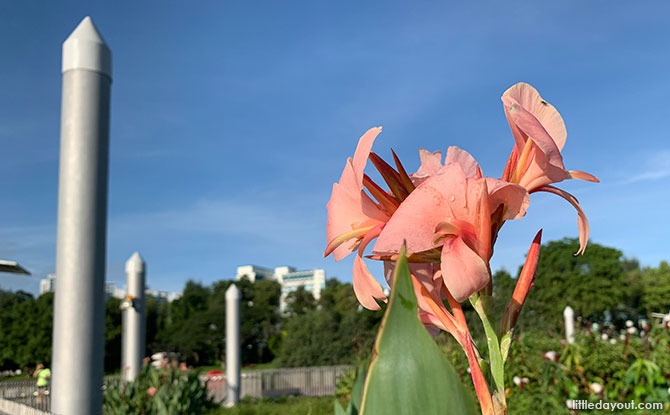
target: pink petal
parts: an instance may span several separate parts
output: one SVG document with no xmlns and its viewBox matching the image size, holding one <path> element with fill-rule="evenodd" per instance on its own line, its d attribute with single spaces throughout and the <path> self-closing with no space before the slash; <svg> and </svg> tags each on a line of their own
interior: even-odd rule
<svg viewBox="0 0 670 415">
<path fill-rule="evenodd" d="M 573 205 L 573 207 L 577 210 L 578 216 L 578 223 L 580 247 L 575 255 L 583 254 L 586 248 L 588 241 L 590 230 L 590 228 L 588 220 L 576 197 L 569 193 L 561 189 L 559 189 L 553 186 L 544 186 L 536 190 L 539 191 L 543 191 L 555 194 L 563 198 Z"/>
<path fill-rule="evenodd" d="M 533 155 L 533 159 L 531 162 L 522 173 L 519 182 L 520 185 L 532 192 L 533 190 L 548 184 L 560 182 L 570 177 L 568 173 L 563 166 L 561 160 L 561 166 L 556 166 L 547 162 L 546 157 L 542 152 L 536 150 Z"/>
<path fill-rule="evenodd" d="M 509 116 L 512 122 L 528 137 L 536 144 L 545 156 L 548 162 L 552 165 L 564 169 L 560 149 L 552 136 L 546 130 L 539 120 L 530 112 L 516 103 L 512 103 L 508 111 Z"/>
<path fill-rule="evenodd" d="M 363 179 L 363 172 L 365 167 L 375 139 L 381 133 L 382 129 L 381 127 L 373 127 L 368 130 L 359 140 L 358 144 L 353 157 L 352 165 L 357 183 L 362 187 Z"/>
<path fill-rule="evenodd" d="M 367 131 L 359 140 L 355 154 L 353 159 L 349 158 L 346 163 L 339 182 L 333 185 L 331 197 L 327 205 L 328 219 L 326 230 L 326 241 L 328 245 L 326 255 L 332 248 L 331 243 L 340 236 L 351 232 L 362 223 L 374 222 L 385 223 L 390 216 L 376 204 L 363 190 L 364 169 L 374 140 L 381 131 L 381 127 L 376 127 Z M 337 240 L 338 246 L 332 251 L 334 258 L 338 261 L 350 254 L 355 246 Z"/>
<path fill-rule="evenodd" d="M 476 181 L 472 180 L 469 182 L 475 182 L 479 184 L 474 186 L 469 183 L 468 188 L 470 203 L 474 202 L 474 216 L 469 216 L 470 223 L 475 224 L 475 234 L 471 236 L 471 240 L 465 239 L 463 240 L 486 262 L 490 261 L 492 251 L 491 240 L 492 236 L 491 231 L 492 231 L 490 219 L 491 213 L 489 206 L 488 191 L 485 180 L 480 180 Z M 468 236 L 464 232 L 461 237 Z"/>
<path fill-rule="evenodd" d="M 445 161 L 445 166 L 452 163 L 459 164 L 463 170 L 466 178 L 482 178 L 482 172 L 479 165 L 471 154 L 466 151 L 455 146 L 450 146 L 448 149 Z"/>
<path fill-rule="evenodd" d="M 423 263 L 421 264 L 409 264 L 410 272 L 413 277 L 412 280 L 415 285 L 415 293 L 417 298 L 419 309 L 425 311 L 430 311 L 430 307 L 426 301 L 430 301 L 423 296 L 421 290 L 418 290 L 416 284 L 420 285 L 424 288 L 425 292 L 428 296 L 432 297 L 434 302 L 442 303 L 441 294 L 442 289 L 441 284 L 443 283 L 441 275 L 436 278 L 436 264 Z"/>
<path fill-rule="evenodd" d="M 365 263 L 361 257 L 357 255 L 355 256 L 353 270 L 353 286 L 356 297 L 362 306 L 370 310 L 379 310 L 380 308 L 379 304 L 374 300 L 376 299 L 386 301 L 386 297 L 380 284 L 372 275 L 369 271 Z"/>
<path fill-rule="evenodd" d="M 449 332 L 446 326 L 442 323 L 438 317 L 431 313 L 419 311 L 419 319 L 426 328 L 431 336 L 436 336 L 441 330 Z"/>
<path fill-rule="evenodd" d="M 455 210 L 463 216 L 463 209 L 467 210 L 467 202 L 465 192 L 465 176 L 460 166 L 451 164 L 444 174 L 429 177 L 406 198 L 389 220 L 373 248 L 373 252 L 384 254 L 398 251 L 404 239 L 406 243 L 408 255 L 413 253 L 425 251 L 439 246 L 434 243 L 435 230 L 438 224 L 450 217 L 455 217 Z"/>
<path fill-rule="evenodd" d="M 354 179 L 354 172 L 350 160 L 346 164 L 339 183 L 334 184 L 330 200 L 327 205 L 328 219 L 326 227 L 326 240 L 327 244 L 339 236 L 352 231 L 355 224 L 360 224 L 370 220 L 385 223 L 388 219 L 388 215 L 376 206 L 369 196 L 363 192 Z M 334 258 L 338 261 L 352 252 L 351 246 L 347 244 L 342 244 L 333 251 Z"/>
<path fill-rule="evenodd" d="M 442 250 L 441 257 L 441 268 L 445 285 L 454 298 L 459 302 L 466 300 L 469 296 L 483 288 L 487 285 L 490 278 L 488 267 L 484 260 L 475 252 L 459 237 L 455 237 L 445 244 Z"/>
<path fill-rule="evenodd" d="M 488 188 L 490 212 L 494 212 L 501 205 L 505 206 L 502 220 L 518 219 L 525 215 L 530 202 L 530 198 L 527 191 L 524 187 L 501 180 L 490 178 L 486 178 L 486 183 Z"/>
<path fill-rule="evenodd" d="M 421 164 L 418 170 L 411 175 L 412 182 L 417 186 L 427 178 L 434 175 L 437 175 L 442 167 L 442 155 L 440 151 L 430 152 L 424 149 L 419 149 L 419 155 Z"/>
<path fill-rule="evenodd" d="M 537 90 L 529 84 L 521 82 L 516 84 L 511 87 L 504 93 L 502 98 L 504 103 L 506 103 L 505 107 L 510 106 L 512 102 L 516 102 L 520 106 L 524 108 L 534 116 L 548 133 L 552 138 L 559 150 L 563 148 L 567 137 L 567 131 L 563 120 L 558 111 L 550 104 L 541 98 Z"/>
<path fill-rule="evenodd" d="M 568 172 L 571 178 L 581 180 L 598 183 L 601 181 L 598 178 L 588 173 L 580 171 L 572 170 L 568 171 Z"/>
</svg>

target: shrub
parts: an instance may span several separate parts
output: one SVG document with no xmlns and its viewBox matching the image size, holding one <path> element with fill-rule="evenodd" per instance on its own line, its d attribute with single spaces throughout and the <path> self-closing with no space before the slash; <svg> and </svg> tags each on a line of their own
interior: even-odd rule
<svg viewBox="0 0 670 415">
<path fill-rule="evenodd" d="M 112 381 L 108 385 L 104 396 L 103 411 L 104 415 L 138 415 L 143 414 L 178 415 L 204 414 L 217 406 L 208 398 L 206 387 L 202 385 L 196 372 L 185 373 L 175 369 L 155 369 L 150 366 L 146 366 L 135 381 L 126 383 L 119 380 Z"/>
</svg>

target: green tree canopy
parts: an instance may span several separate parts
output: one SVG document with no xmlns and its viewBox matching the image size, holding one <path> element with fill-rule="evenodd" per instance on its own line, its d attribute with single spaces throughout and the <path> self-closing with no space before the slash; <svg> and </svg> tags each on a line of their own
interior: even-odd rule
<svg viewBox="0 0 670 415">
<path fill-rule="evenodd" d="M 622 254 L 619 250 L 594 243 L 589 244 L 584 255 L 575 256 L 579 246 L 578 239 L 565 239 L 558 241 L 552 241 L 543 245 L 540 254 L 535 281 L 522 312 L 519 322 L 520 327 L 532 327 L 542 330 L 557 331 L 562 327 L 563 309 L 570 304 L 578 317 L 601 320 L 605 310 L 614 311 L 627 308 L 628 293 L 627 278 L 622 259 Z"/>
<path fill-rule="evenodd" d="M 647 268 L 642 271 L 641 275 L 642 291 L 641 300 L 643 307 L 647 313 L 666 313 L 670 312 L 670 266 L 667 261 L 662 261 L 658 268 Z"/>
<path fill-rule="evenodd" d="M 299 286 L 297 289 L 289 293 L 285 299 L 287 306 L 286 312 L 290 316 L 301 315 L 313 310 L 316 308 L 316 301 L 313 294 L 305 289 L 304 286 Z"/>
<path fill-rule="evenodd" d="M 283 331 L 284 335 L 280 356 L 281 364 L 285 366 L 306 366 L 351 363 L 366 358 L 372 349 L 377 329 L 383 313 L 370 311 L 362 308 L 355 296 L 351 284 L 344 284 L 330 278 L 326 283 L 326 288 L 322 291 L 320 300 L 315 308 L 294 316 L 288 320 Z"/>
</svg>

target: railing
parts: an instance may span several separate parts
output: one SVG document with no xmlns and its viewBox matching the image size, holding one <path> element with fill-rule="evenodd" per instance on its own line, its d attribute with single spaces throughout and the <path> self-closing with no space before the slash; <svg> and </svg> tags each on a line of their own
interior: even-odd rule
<svg viewBox="0 0 670 415">
<path fill-rule="evenodd" d="M 37 415 L 48 414 L 50 410 L 50 399 L 48 392 L 38 391 L 34 380 L 10 381 L 0 383 L 0 410 L 11 414 L 32 415 Z"/>
<path fill-rule="evenodd" d="M 344 366 L 311 367 L 262 370 L 242 373 L 241 386 L 241 397 L 273 397 L 285 395 L 322 396 L 334 395 L 340 379 L 354 369 L 353 366 Z"/>
<path fill-rule="evenodd" d="M 354 366 L 343 365 L 341 366 L 312 367 L 273 369 L 243 372 L 241 376 L 241 397 L 276 397 L 286 395 L 321 396 L 334 395 L 340 380 L 354 369 Z M 50 408 L 50 394 L 39 393 L 34 380 L 0 382 L 0 410 L 13 415 L 48 415 Z M 209 379 L 207 386 L 209 396 L 217 403 L 222 403 L 226 396 L 226 383 L 223 375 Z M 106 383 L 114 377 L 106 377 Z M 202 377 L 203 383 L 206 378 Z"/>
</svg>

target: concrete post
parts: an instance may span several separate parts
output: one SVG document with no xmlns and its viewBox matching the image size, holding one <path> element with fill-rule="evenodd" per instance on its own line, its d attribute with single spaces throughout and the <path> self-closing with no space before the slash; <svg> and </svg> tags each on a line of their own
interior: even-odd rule
<svg viewBox="0 0 670 415">
<path fill-rule="evenodd" d="M 241 373 L 240 368 L 241 364 L 240 335 L 240 305 L 241 293 L 234 283 L 227 290 L 225 295 L 226 297 L 226 372 L 227 392 L 225 406 L 229 407 L 233 406 L 239 402 L 240 398 Z"/>
<path fill-rule="evenodd" d="M 140 373 L 145 349 L 146 317 L 145 284 L 145 263 L 139 254 L 135 252 L 126 263 L 127 285 L 127 292 L 126 299 L 121 303 L 122 313 L 122 379 L 129 382 L 135 380 Z"/>
<path fill-rule="evenodd" d="M 56 270 L 57 285 L 54 308 L 51 411 L 56 414 L 79 415 L 100 415 L 102 411 L 102 394 L 104 354 L 105 298 L 104 287 L 106 263 L 106 238 L 111 70 L 111 53 L 90 19 L 86 17 L 63 43 L 62 83 L 61 146 L 59 184 Z"/>
<path fill-rule="evenodd" d="M 564 316 L 565 332 L 567 342 L 570 344 L 574 343 L 574 311 L 570 306 L 566 306 L 563 313 Z"/>
</svg>

